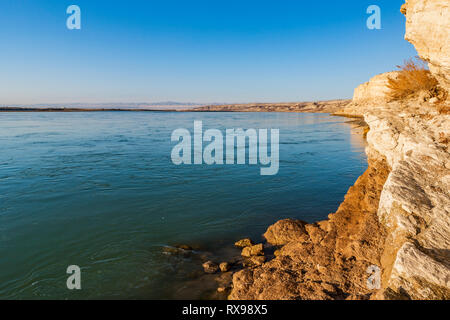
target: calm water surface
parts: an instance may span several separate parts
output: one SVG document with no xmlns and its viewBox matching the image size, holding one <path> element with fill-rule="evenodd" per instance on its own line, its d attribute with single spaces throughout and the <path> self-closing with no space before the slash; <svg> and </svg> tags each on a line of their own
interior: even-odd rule
<svg viewBox="0 0 450 320">
<path fill-rule="evenodd" d="M 216 288 L 202 278 L 201 261 L 206 258 L 217 259 L 236 254 L 232 246 L 235 240 L 248 235 L 259 241 L 267 226 L 282 218 L 298 218 L 311 222 L 323 219 L 337 208 L 349 187 L 366 168 L 363 137 L 352 133 L 345 119 L 321 114 L 274 113 L 218 113 L 100 112 L 96 113 L 0 113 L 0 299 L 54 299 L 125 298 L 142 299 L 205 298 Z M 260 176 L 259 166 L 238 165 L 206 166 L 174 166 L 169 158 L 174 144 L 170 140 L 172 131 L 178 128 L 188 128 L 192 133 L 194 120 L 202 120 L 204 129 L 247 128 L 276 128 L 280 130 L 280 170 L 277 176 Z M 78 264 L 82 269 L 82 291 L 69 291 L 66 287 L 66 267 Z M 196 247 L 195 254 L 187 256 L 164 254 L 164 247 L 181 243 Z"/>
</svg>

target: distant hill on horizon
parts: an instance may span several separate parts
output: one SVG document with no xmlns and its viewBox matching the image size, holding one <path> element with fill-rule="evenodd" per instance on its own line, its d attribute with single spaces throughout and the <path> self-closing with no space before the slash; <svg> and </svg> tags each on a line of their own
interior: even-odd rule
<svg viewBox="0 0 450 320">
<path fill-rule="evenodd" d="M 21 108 L 42 109 L 46 109 L 50 108 L 55 109 L 175 109 L 179 109 L 197 107 L 208 105 L 212 104 L 197 103 L 187 102 L 181 102 L 167 101 L 165 102 L 155 102 L 147 103 L 149 102 L 129 103 L 120 102 L 102 103 L 55 103 L 27 104 L 0 104 L 0 108 Z"/>
</svg>

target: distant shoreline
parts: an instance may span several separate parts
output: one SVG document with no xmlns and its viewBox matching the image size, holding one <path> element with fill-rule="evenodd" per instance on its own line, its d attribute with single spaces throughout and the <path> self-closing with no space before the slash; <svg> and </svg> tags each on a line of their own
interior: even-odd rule
<svg viewBox="0 0 450 320">
<path fill-rule="evenodd" d="M 282 103 L 259 103 L 237 104 L 212 105 L 198 106 L 194 106 L 179 108 L 175 106 L 166 108 L 81 108 L 67 107 L 69 108 L 53 107 L 44 107 L 40 108 L 28 107 L 0 107 L 0 112 L 283 112 L 306 113 L 333 113 L 341 109 L 352 101 L 343 99 L 341 100 L 334 100 L 310 102 Z"/>
<path fill-rule="evenodd" d="M 132 109 L 102 108 L 104 109 L 92 108 L 28 108 L 12 107 L 10 108 L 0 108 L 0 112 L 112 112 L 110 111 L 117 112 L 175 112 L 179 110 L 173 109 L 162 110 L 160 109 Z"/>
</svg>

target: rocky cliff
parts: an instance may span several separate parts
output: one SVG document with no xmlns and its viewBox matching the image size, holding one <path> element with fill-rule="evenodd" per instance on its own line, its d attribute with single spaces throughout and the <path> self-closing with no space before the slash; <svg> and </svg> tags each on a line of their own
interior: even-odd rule
<svg viewBox="0 0 450 320">
<path fill-rule="evenodd" d="M 406 15 L 406 30 L 405 39 L 412 43 L 415 47 L 420 57 L 429 63 L 430 70 L 448 92 L 450 88 L 450 2 L 447 0 L 407 0 L 401 9 L 402 13 Z"/>
<path fill-rule="evenodd" d="M 385 98 L 387 78 L 390 73 L 377 76 L 356 89 L 353 102 L 342 109 L 339 113 L 363 117 L 371 130 L 367 133 L 369 168 L 350 190 L 336 213 L 330 215 L 328 220 L 309 225 L 299 221 L 283 220 L 270 227 L 266 233 L 267 247 L 276 246 L 275 258 L 259 266 L 247 268 L 234 274 L 230 299 L 450 299 L 450 115 L 440 112 L 434 103 L 420 99 L 390 102 Z M 402 9 L 407 18 L 406 38 L 415 45 L 421 57 L 429 61 L 431 71 L 439 80 L 442 87 L 448 88 L 450 76 L 449 0 L 408 0 Z M 368 271 L 375 269 L 381 270 L 381 282 L 378 289 L 367 285 Z"/>
<path fill-rule="evenodd" d="M 439 114 L 432 105 L 418 102 L 402 103 L 397 102 L 381 106 L 369 105 L 364 113 L 364 117 L 370 128 L 367 138 L 369 153 L 375 151 L 385 158 L 390 169 L 390 173 L 381 193 L 377 212 L 378 220 L 388 233 L 384 244 L 381 265 L 383 272 L 383 290 L 379 294 L 379 298 L 404 297 L 416 299 L 450 299 L 450 158 L 449 154 L 450 116 Z"/>
<path fill-rule="evenodd" d="M 381 193 L 377 215 L 380 222 L 387 232 L 381 263 L 383 274 L 383 289 L 377 293 L 377 298 L 450 299 L 450 157 L 449 152 L 450 128 L 450 115 L 439 113 L 433 104 L 422 100 L 393 102 L 388 103 L 383 97 L 383 85 L 391 73 L 377 76 L 367 83 L 356 89 L 353 102 L 343 112 L 363 115 L 370 128 L 367 138 L 368 144 L 368 153 L 375 151 L 385 158 L 391 171 Z M 415 46 L 421 58 L 429 62 L 430 70 L 445 90 L 450 90 L 450 2 L 446 0 L 407 0 L 400 10 L 406 15 L 406 33 L 405 38 Z"/>
<path fill-rule="evenodd" d="M 283 220 L 270 227 L 265 235 L 268 245 L 276 245 L 275 258 L 261 266 L 245 269 L 235 274 L 230 299 L 450 299 L 450 158 L 449 153 L 450 129 L 450 116 L 440 114 L 431 104 L 409 101 L 387 103 L 383 105 L 368 103 L 364 105 L 353 103 L 354 115 L 363 109 L 363 115 L 370 128 L 367 136 L 369 167 L 350 190 L 336 213 L 330 215 L 328 220 L 313 224 L 305 225 L 298 221 Z M 381 269 L 381 290 L 371 290 L 365 285 L 369 276 L 366 272 L 371 265 Z"/>
<path fill-rule="evenodd" d="M 369 102 L 374 103 L 374 102 L 383 103 L 387 103 L 387 93 L 389 92 L 388 85 L 388 79 L 393 78 L 395 79 L 398 72 L 389 72 L 375 76 L 367 82 L 359 86 L 354 90 L 353 103 L 364 104 L 365 102 Z"/>
<path fill-rule="evenodd" d="M 432 104 L 421 101 L 407 101 L 378 105 L 372 101 L 360 107 L 371 129 L 367 136 L 369 150 L 375 150 L 386 158 L 391 171 L 381 193 L 378 214 L 379 220 L 388 232 L 382 260 L 383 272 L 383 289 L 377 297 L 409 297 L 419 299 L 448 299 L 450 294 L 450 159 L 448 146 L 450 137 L 450 116 L 438 113 Z M 421 58 L 429 62 L 430 71 L 438 80 L 443 88 L 449 91 L 450 87 L 450 2 L 446 0 L 407 0 L 400 10 L 406 17 L 406 31 L 405 38 L 415 46 Z M 373 83 L 370 89 L 380 92 Z"/>
<path fill-rule="evenodd" d="M 367 271 L 371 265 L 381 265 L 382 249 L 386 233 L 382 225 L 378 222 L 377 213 L 378 203 L 383 186 L 389 173 L 389 169 L 385 160 L 378 156 L 370 159 L 368 169 L 349 191 L 337 212 L 330 215 L 328 220 L 313 224 L 306 224 L 300 221 L 282 220 L 270 227 L 264 235 L 267 241 L 266 250 L 270 252 L 270 245 L 276 245 L 275 257 L 261 266 L 248 267 L 234 274 L 233 279 L 233 286 L 229 299 L 254 299 L 275 300 L 298 299 L 368 299 L 375 293 L 366 284 L 368 276 Z"/>
</svg>

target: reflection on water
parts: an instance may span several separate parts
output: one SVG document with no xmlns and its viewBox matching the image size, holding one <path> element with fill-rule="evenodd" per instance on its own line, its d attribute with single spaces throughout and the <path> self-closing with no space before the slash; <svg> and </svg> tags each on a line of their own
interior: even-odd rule
<svg viewBox="0 0 450 320">
<path fill-rule="evenodd" d="M 240 252 L 231 246 L 239 237 L 250 236 L 259 242 L 266 227 L 279 219 L 289 217 L 312 221 L 323 219 L 337 208 L 348 188 L 366 168 L 363 138 L 352 133 L 345 119 L 319 114 L 273 113 L 172 113 L 144 112 L 134 113 L 100 112 L 95 113 L 0 113 L 0 265 L 0 298 L 55 298 L 59 299 L 100 298 L 207 298 L 215 289 L 214 276 L 203 274 L 201 264 L 205 259 L 228 260 Z M 204 129 L 249 128 L 275 128 L 280 130 L 280 170 L 277 176 L 259 176 L 259 166 L 238 165 L 202 166 L 174 166 L 170 159 L 172 130 L 179 128 L 193 129 L 193 120 L 202 120 Z M 66 290 L 66 267 L 74 264 L 82 268 L 82 291 L 73 292 Z M 196 248 L 188 254 L 170 254 L 164 248 L 184 243 Z"/>
</svg>

